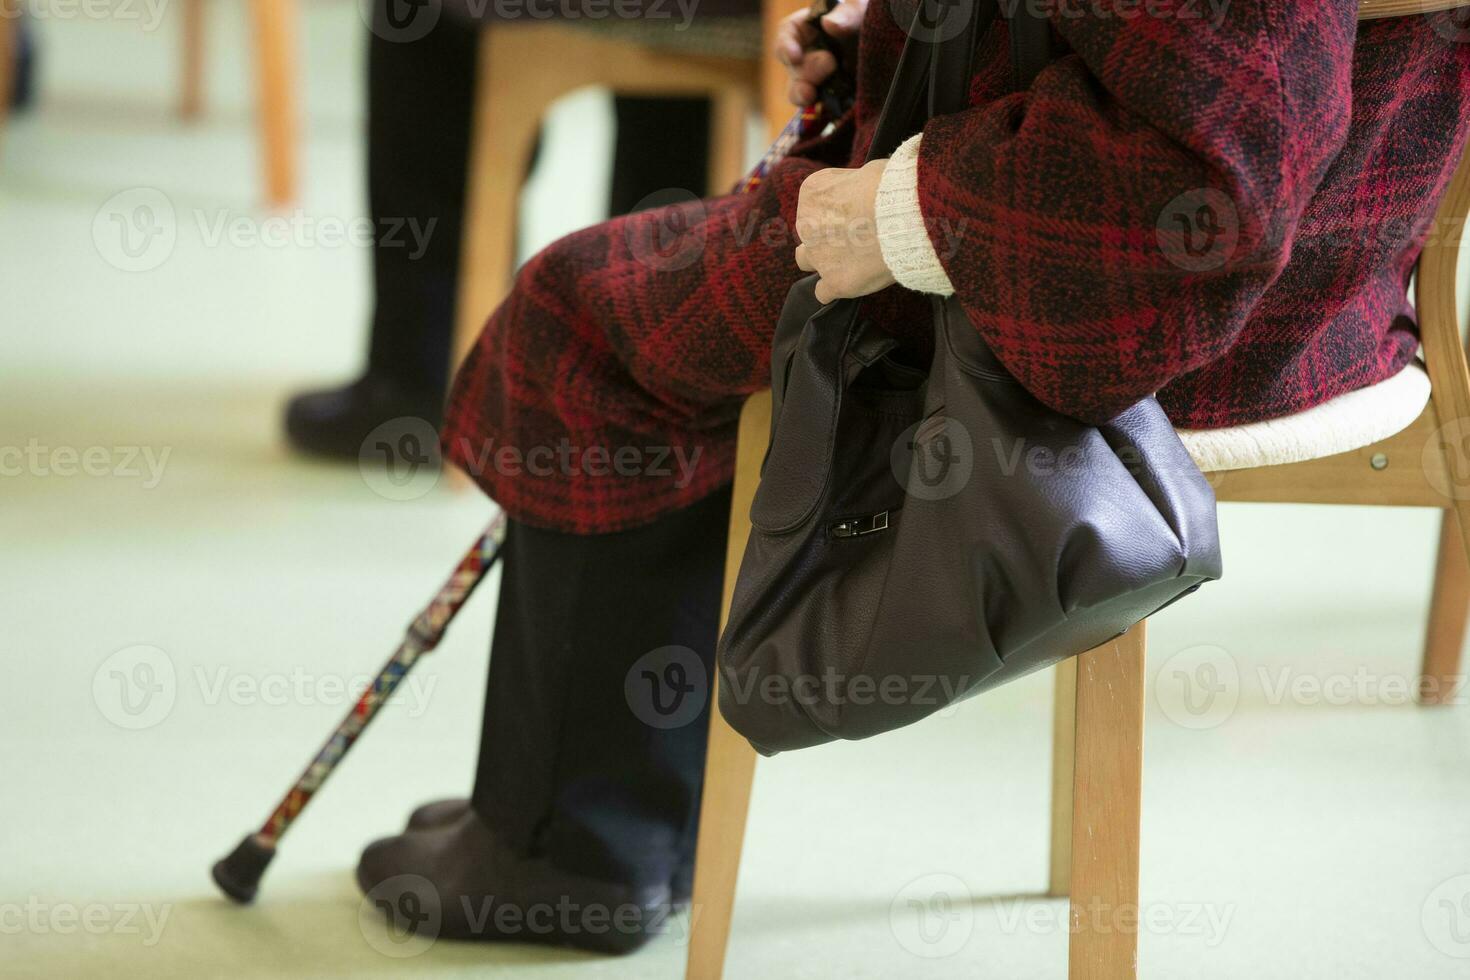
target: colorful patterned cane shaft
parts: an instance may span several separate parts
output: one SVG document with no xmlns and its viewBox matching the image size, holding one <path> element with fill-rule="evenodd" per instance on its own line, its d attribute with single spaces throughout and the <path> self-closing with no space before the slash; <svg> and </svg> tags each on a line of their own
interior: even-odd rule
<svg viewBox="0 0 1470 980">
<path fill-rule="evenodd" d="M 256 835 L 257 842 L 272 848 L 317 792 L 418 659 L 438 645 L 451 621 L 498 558 L 505 534 L 505 518 L 501 513 L 486 529 L 430 603 L 414 620 L 401 644 L 373 681 L 360 697 Z"/>
</svg>

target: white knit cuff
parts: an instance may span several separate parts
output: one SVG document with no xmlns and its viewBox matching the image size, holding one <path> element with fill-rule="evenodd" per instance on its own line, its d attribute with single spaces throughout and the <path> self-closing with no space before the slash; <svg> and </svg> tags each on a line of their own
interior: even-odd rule
<svg viewBox="0 0 1470 980">
<path fill-rule="evenodd" d="M 889 158 L 876 195 L 875 214 L 878 238 L 883 259 L 897 282 L 911 290 L 948 296 L 953 294 L 954 289 L 938 258 L 928 234 L 919 204 L 917 181 L 917 164 L 922 134 L 917 134 L 904 142 Z"/>
</svg>

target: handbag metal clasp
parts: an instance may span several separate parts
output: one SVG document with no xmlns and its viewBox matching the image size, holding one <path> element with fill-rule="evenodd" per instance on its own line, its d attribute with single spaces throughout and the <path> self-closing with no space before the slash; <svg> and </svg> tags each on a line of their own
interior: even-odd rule
<svg viewBox="0 0 1470 980">
<path fill-rule="evenodd" d="M 889 528 L 889 511 L 884 511 L 876 514 L 843 520 L 830 526 L 829 532 L 833 538 L 850 538 L 880 532 Z"/>
</svg>

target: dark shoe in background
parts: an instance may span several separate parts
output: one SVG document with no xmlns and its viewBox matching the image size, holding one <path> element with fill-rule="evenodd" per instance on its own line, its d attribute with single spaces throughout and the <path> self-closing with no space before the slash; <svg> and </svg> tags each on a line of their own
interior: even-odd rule
<svg viewBox="0 0 1470 980">
<path fill-rule="evenodd" d="M 442 393 L 435 391 L 412 391 L 389 379 L 369 374 L 346 386 L 303 393 L 292 398 L 286 407 L 285 426 L 288 439 L 293 448 L 305 454 L 346 461 L 358 461 L 368 436 L 384 424 L 397 420 L 422 420 L 424 424 L 405 422 L 405 430 L 422 428 L 425 438 L 441 426 L 443 413 Z M 426 459 L 438 460 L 437 445 L 432 443 L 421 447 Z"/>
<path fill-rule="evenodd" d="M 16 49 L 13 63 L 14 73 L 11 80 L 10 99 L 10 110 L 18 112 L 26 110 L 33 104 L 35 95 L 36 61 L 36 50 L 34 33 L 25 17 L 21 17 L 15 26 L 14 34 Z"/>
<path fill-rule="evenodd" d="M 397 928 L 399 915 L 416 927 L 434 930 L 428 938 L 549 944 L 609 954 L 631 953 L 668 928 L 673 906 L 667 884 L 639 887 L 592 878 L 556 867 L 544 858 L 518 854 L 505 846 L 474 810 L 466 808 L 450 822 L 377 841 L 364 850 L 356 874 L 360 888 Z"/>
</svg>

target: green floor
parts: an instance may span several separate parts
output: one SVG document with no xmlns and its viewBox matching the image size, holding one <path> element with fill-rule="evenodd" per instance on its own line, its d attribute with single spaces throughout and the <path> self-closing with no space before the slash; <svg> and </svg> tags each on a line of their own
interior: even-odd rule
<svg viewBox="0 0 1470 980">
<path fill-rule="evenodd" d="M 211 114 L 192 130 L 168 117 L 175 21 L 152 33 L 124 21 L 45 21 L 47 105 L 7 131 L 0 171 L 0 442 L 39 459 L 0 479 L 0 643 L 10 682 L 0 689 L 0 977 L 104 978 L 481 976 L 679 978 L 687 920 L 643 953 L 621 961 L 520 947 L 402 944 L 359 899 L 349 874 L 360 846 L 397 827 L 413 804 L 469 788 L 494 591 L 487 588 L 288 840 L 254 909 L 228 906 L 208 884 L 207 866 L 261 818 L 433 587 L 489 512 L 482 499 L 438 487 L 412 500 L 392 500 L 357 472 L 288 458 L 274 430 L 279 399 L 299 382 L 347 374 L 361 345 L 367 255 L 302 239 L 287 247 L 209 242 L 220 214 L 259 228 L 239 10 L 212 6 Z M 1425 512 L 1227 507 L 1223 514 L 1228 579 L 1159 617 L 1151 632 L 1143 868 L 1142 974 L 1148 978 L 1452 978 L 1470 971 L 1470 708 L 1420 711 L 1396 696 L 1414 673 L 1425 610 L 1436 518 Z M 868 744 L 828 747 L 761 763 L 727 974 L 733 978 L 1061 978 L 1065 976 L 1065 904 L 1034 897 L 1046 878 L 1050 680 L 1038 675 L 935 720 Z M 306 5 L 306 219 L 360 218 L 360 21 L 350 2 Z M 592 217 L 603 179 L 558 183 L 606 139 L 605 101 L 595 94 L 571 101 L 548 136 L 547 167 L 527 202 L 535 241 Z M 109 199 L 140 186 L 162 192 L 175 212 L 176 242 L 156 269 L 128 273 L 106 239 Z M 67 476 L 67 447 L 99 464 Z"/>
</svg>

